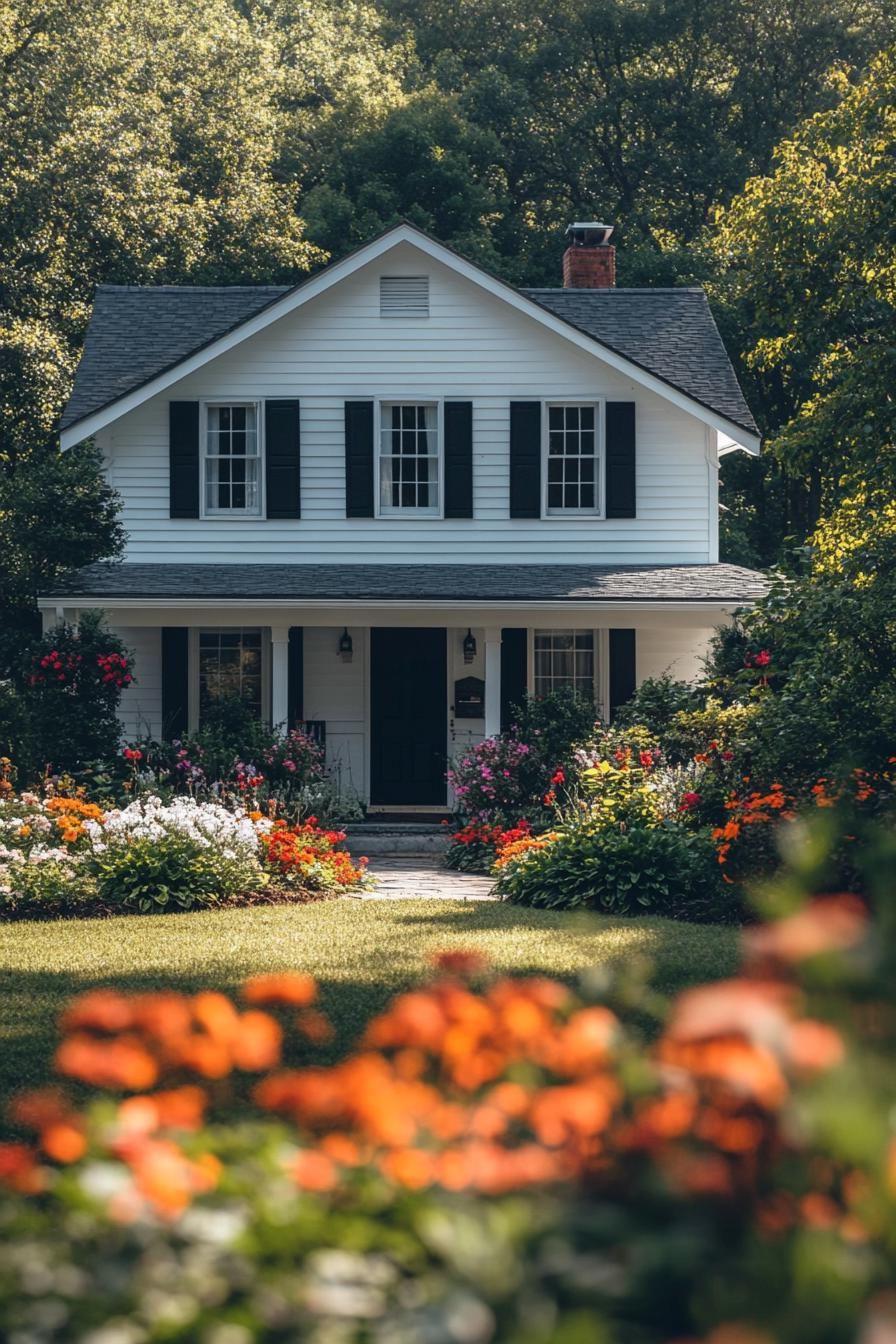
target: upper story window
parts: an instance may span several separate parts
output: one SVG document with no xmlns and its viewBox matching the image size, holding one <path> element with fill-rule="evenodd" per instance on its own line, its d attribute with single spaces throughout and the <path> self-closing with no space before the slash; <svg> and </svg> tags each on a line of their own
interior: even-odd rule
<svg viewBox="0 0 896 1344">
<path fill-rule="evenodd" d="M 381 515 L 401 514 L 438 516 L 440 512 L 440 474 L 439 409 L 437 403 L 380 403 L 379 499 Z"/>
<path fill-rule="evenodd" d="M 429 276 L 381 276 L 380 281 L 380 317 L 415 318 L 429 318 Z"/>
<path fill-rule="evenodd" d="M 573 630 L 534 630 L 534 692 L 537 697 L 543 697 L 553 691 L 565 688 L 575 691 L 579 696 L 591 700 L 595 699 L 596 679 L 595 640 L 593 631 Z"/>
<path fill-rule="evenodd" d="M 596 514 L 600 508 L 598 484 L 599 435 L 599 405 L 592 403 L 555 403 L 547 405 L 545 455 L 545 510 L 548 516 L 575 514 Z"/>
<path fill-rule="evenodd" d="M 258 404 L 250 403 L 206 404 L 203 461 L 203 496 L 205 516 L 223 515 L 257 517 L 262 512 L 262 490 L 260 421 Z"/>
</svg>

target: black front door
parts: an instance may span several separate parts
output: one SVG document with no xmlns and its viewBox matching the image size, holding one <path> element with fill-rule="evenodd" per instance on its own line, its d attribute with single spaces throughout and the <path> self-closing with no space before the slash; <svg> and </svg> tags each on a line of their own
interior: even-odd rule
<svg viewBox="0 0 896 1344">
<path fill-rule="evenodd" d="M 447 694 L 446 635 L 445 629 L 373 628 L 371 634 L 371 805 L 446 805 Z"/>
</svg>

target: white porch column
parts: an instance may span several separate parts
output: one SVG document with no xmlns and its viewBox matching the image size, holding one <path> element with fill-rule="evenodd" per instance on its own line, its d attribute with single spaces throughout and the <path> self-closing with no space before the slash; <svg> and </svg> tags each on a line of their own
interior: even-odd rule
<svg viewBox="0 0 896 1344">
<path fill-rule="evenodd" d="M 284 735 L 288 728 L 288 670 L 289 648 L 289 628 L 284 626 L 271 627 L 271 722 L 273 729 Z"/>
<path fill-rule="evenodd" d="M 500 732 L 501 722 L 501 628 L 486 628 L 485 633 L 485 720 L 484 725 L 486 737 L 492 737 Z"/>
</svg>

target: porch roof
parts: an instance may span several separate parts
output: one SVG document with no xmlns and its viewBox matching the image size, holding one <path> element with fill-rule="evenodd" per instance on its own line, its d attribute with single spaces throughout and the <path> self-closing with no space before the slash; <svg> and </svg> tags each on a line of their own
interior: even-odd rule
<svg viewBox="0 0 896 1344">
<path fill-rule="evenodd" d="M 326 602 L 490 602 L 514 604 L 532 602 L 584 603 L 694 602 L 728 605 L 750 604 L 765 594 L 768 585 L 761 573 L 732 564 L 644 565 L 578 565 L 298 564 L 198 564 L 101 562 L 83 568 L 43 591 L 44 605 L 52 598 L 101 603 L 105 600 L 204 600 Z"/>
</svg>

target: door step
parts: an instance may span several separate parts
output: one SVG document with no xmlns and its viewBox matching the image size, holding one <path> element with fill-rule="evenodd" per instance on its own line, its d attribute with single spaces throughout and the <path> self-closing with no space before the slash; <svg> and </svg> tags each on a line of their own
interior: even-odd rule
<svg viewBox="0 0 896 1344">
<path fill-rule="evenodd" d="M 427 820 L 403 821 L 376 821 L 366 820 L 360 823 L 347 825 L 344 846 L 355 856 L 365 855 L 371 859 L 384 858 L 439 858 L 444 852 L 450 840 L 450 828 Z"/>
</svg>

